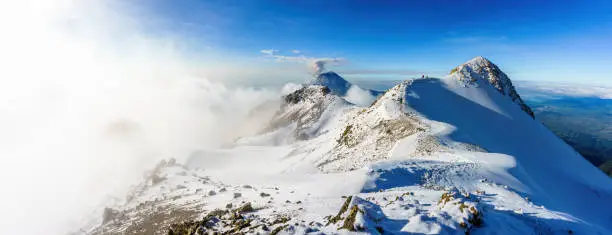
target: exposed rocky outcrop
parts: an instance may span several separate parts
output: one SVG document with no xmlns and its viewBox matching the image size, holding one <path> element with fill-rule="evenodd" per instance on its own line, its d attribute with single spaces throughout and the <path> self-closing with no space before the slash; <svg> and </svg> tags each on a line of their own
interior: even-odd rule
<svg viewBox="0 0 612 235">
<path fill-rule="evenodd" d="M 284 97 L 284 100 L 286 104 L 296 104 L 315 97 L 322 97 L 330 93 L 330 91 L 328 87 L 322 86 L 320 87 L 304 87 L 295 91 L 294 92 L 289 94 Z"/>
<path fill-rule="evenodd" d="M 370 163 L 388 158 L 389 152 L 400 139 L 424 130 L 425 126 L 416 119 L 411 113 L 407 113 L 405 109 L 404 99 L 406 87 L 411 84 L 407 82 L 398 85 L 388 90 L 385 94 L 378 98 L 372 106 L 363 109 L 355 110 L 347 114 L 346 126 L 342 130 L 336 141 L 337 145 L 329 152 L 327 157 L 323 158 L 318 164 L 319 168 L 326 172 L 352 170 L 360 168 Z"/>
<path fill-rule="evenodd" d="M 479 80 L 483 80 L 487 82 L 503 95 L 508 96 L 514 103 L 518 104 L 523 111 L 534 118 L 534 114 L 530 107 L 525 104 L 522 99 L 516 91 L 509 77 L 503 72 L 497 66 L 487 59 L 479 56 L 455 68 L 451 72 L 451 74 L 456 74 L 459 80 L 468 83 L 474 83 Z"/>
<path fill-rule="evenodd" d="M 317 133 L 318 129 L 317 123 L 321 121 L 322 114 L 331 107 L 335 107 L 348 104 L 345 100 L 335 95 L 330 94 L 330 89 L 324 86 L 314 85 L 310 85 L 297 90 L 283 97 L 284 101 L 276 115 L 271 121 L 266 131 L 274 130 L 285 126 L 295 125 L 295 139 L 302 140 L 308 139 L 312 136 Z"/>
</svg>

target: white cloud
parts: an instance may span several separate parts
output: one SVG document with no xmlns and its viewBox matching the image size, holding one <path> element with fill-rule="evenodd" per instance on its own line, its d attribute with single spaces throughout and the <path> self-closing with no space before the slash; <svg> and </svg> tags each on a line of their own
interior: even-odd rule
<svg viewBox="0 0 612 235">
<path fill-rule="evenodd" d="M 291 56 L 281 55 L 277 54 L 278 50 L 261 50 L 260 52 L 267 55 L 269 57 L 274 58 L 278 62 L 289 62 L 305 64 L 311 68 L 314 74 L 318 74 L 325 71 L 329 65 L 336 66 L 340 65 L 346 61 L 344 58 L 320 57 L 309 57 L 302 55 Z"/>
<path fill-rule="evenodd" d="M 173 45 L 182 44 L 181 38 L 152 37 L 137 27 L 139 20 L 127 15 L 108 1 L 64 1 L 66 6 L 54 1 L 40 1 L 33 5 L 30 1 L 2 1 L 0 5 L 0 24 L 7 35 L 0 44 L 0 61 L 7 63 L 0 72 L 0 156 L 0 186 L 13 193 L 2 193 L 0 206 L 6 213 L 0 214 L 0 224 L 3 234 L 66 234 L 77 231 L 83 223 L 101 219 L 100 205 L 111 196 L 123 197 L 131 184 L 139 181 L 144 171 L 149 169 L 162 158 L 185 157 L 197 149 L 217 146 L 241 134 L 233 131 L 259 125 L 248 119 L 250 109 L 270 97 L 276 98 L 277 94 L 259 89 L 233 88 L 192 75 L 191 58 L 185 56 Z M 83 8 L 78 4 L 92 4 Z M 29 226 L 32 221 L 37 221 L 35 226 Z"/>
<path fill-rule="evenodd" d="M 374 101 L 377 98 L 371 94 L 368 90 L 365 90 L 356 85 L 352 85 L 347 92 L 344 98 L 348 101 L 359 106 L 365 107 L 371 105 Z"/>
<path fill-rule="evenodd" d="M 299 50 L 293 49 L 295 50 L 290 51 L 295 54 L 299 54 L 302 52 Z"/>
<path fill-rule="evenodd" d="M 548 93 L 550 94 L 570 96 L 579 97 L 597 97 L 603 99 L 612 99 L 612 87 L 592 85 L 562 83 L 531 82 L 524 81 L 515 82 L 515 85 L 519 91 Z"/>
<path fill-rule="evenodd" d="M 342 70 L 340 71 L 344 74 L 359 75 L 398 75 L 415 76 L 425 74 L 433 74 L 443 72 L 447 72 L 445 71 L 429 71 L 429 72 L 422 70 L 400 69 L 350 69 L 348 70 Z"/>
<path fill-rule="evenodd" d="M 276 55 L 279 51 L 280 50 L 270 49 L 263 49 L 265 50 L 260 50 L 261 53 L 272 56 Z"/>
<path fill-rule="evenodd" d="M 281 92 L 282 95 L 287 95 L 292 93 L 304 87 L 302 84 L 291 83 L 287 83 L 282 87 Z"/>
<path fill-rule="evenodd" d="M 310 60 L 310 65 L 311 65 L 313 69 L 315 74 L 319 74 L 326 71 L 329 64 L 330 65 L 335 66 L 339 65 L 345 61 L 343 58 L 312 58 L 311 62 Z"/>
</svg>

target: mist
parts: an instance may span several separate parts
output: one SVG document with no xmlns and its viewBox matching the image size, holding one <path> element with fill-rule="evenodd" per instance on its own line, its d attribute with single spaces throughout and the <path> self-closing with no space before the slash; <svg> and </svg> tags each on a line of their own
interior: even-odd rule
<svg viewBox="0 0 612 235">
<path fill-rule="evenodd" d="M 347 92 L 345 97 L 344 98 L 348 101 L 352 103 L 362 107 L 366 107 L 370 105 L 376 100 L 376 96 L 372 95 L 369 90 L 365 90 L 360 87 L 356 85 L 352 85 Z"/>
<path fill-rule="evenodd" d="M 264 103 L 275 101 L 280 93 L 279 89 L 247 87 L 221 79 L 209 79 L 200 71 L 206 71 L 206 60 L 195 60 L 180 35 L 168 33 L 151 35 L 140 24 L 148 19 L 124 13 L 121 3 L 113 1 L 66 1 L 20 1 L 0 3 L 0 25 L 4 32 L 0 48 L 1 76 L 0 96 L 0 183 L 3 187 L 0 202 L 2 213 L 0 224 L 5 234 L 64 234 L 78 231 L 79 227 L 102 214 L 95 214 L 103 204 L 121 195 L 133 184 L 141 179 L 143 173 L 162 159 L 173 158 L 181 160 L 196 150 L 217 147 L 238 137 L 252 133 L 266 119 L 252 116 L 251 109 Z"/>
</svg>

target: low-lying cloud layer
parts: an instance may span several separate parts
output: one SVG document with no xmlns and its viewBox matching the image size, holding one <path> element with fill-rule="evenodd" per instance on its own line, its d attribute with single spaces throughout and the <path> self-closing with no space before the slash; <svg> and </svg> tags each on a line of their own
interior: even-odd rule
<svg viewBox="0 0 612 235">
<path fill-rule="evenodd" d="M 370 106 L 376 99 L 376 97 L 368 90 L 363 89 L 360 87 L 356 85 L 352 85 L 347 92 L 344 98 L 348 101 L 358 106 L 365 107 Z"/>
<path fill-rule="evenodd" d="M 532 92 L 541 93 L 546 93 L 556 95 L 560 95 L 576 97 L 597 97 L 603 99 L 612 99 L 612 87 L 578 84 L 556 83 L 537 82 L 519 81 L 515 85 L 522 96 L 524 92 L 528 97 Z"/>
<path fill-rule="evenodd" d="M 262 126 L 258 121 L 264 120 L 250 115 L 251 108 L 278 98 L 278 91 L 240 87 L 231 88 L 219 81 L 213 82 L 193 72 L 207 63 L 196 66 L 175 45 L 181 44 L 181 38 L 174 35 L 152 36 L 137 26 L 143 20 L 124 15 L 121 8 L 115 8 L 114 1 L 88 1 L 78 2 L 61 1 L 12 1 L 0 3 L 0 25 L 5 35 L 0 46 L 0 61 L 5 64 L 0 71 L 0 180 L 3 190 L 0 201 L 3 212 L 0 218 L 0 225 L 3 234 L 65 234 L 76 231 L 91 219 L 101 219 L 101 213 L 92 213 L 108 199 L 124 194 L 130 184 L 138 182 L 144 171 L 149 169 L 161 159 L 174 158 L 181 159 L 200 149 L 213 148 L 242 135 L 252 133 L 252 127 Z"/>
</svg>

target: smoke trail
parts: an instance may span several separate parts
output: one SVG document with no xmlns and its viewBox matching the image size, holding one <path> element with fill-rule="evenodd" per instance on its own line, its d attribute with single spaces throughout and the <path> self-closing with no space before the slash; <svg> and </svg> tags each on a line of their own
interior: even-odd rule
<svg viewBox="0 0 612 235">
<path fill-rule="evenodd" d="M 276 96 L 272 91 L 249 88 L 229 88 L 220 83 L 193 76 L 194 69 L 175 45 L 180 44 L 180 37 L 157 38 L 149 36 L 138 28 L 138 20 L 124 15 L 109 1 L 60 1 L 14 1 L 0 3 L 0 25 L 6 36 L 0 44 L 0 78 L 0 184 L 3 188 L 0 200 L 2 234 L 64 234 L 75 229 L 90 210 L 109 195 L 120 195 L 148 169 L 162 158 L 187 156 L 192 150 L 216 146 L 246 133 L 235 131 L 234 127 L 248 120 L 249 109 Z"/>
<path fill-rule="evenodd" d="M 259 50 L 263 54 L 274 59 L 279 62 L 290 62 L 306 64 L 310 67 L 311 71 L 314 75 L 318 75 L 322 73 L 327 71 L 327 66 L 329 65 L 336 66 L 346 62 L 344 58 L 339 58 L 317 57 L 309 57 L 302 55 L 293 55 L 289 56 L 285 55 L 279 55 L 280 50 L 270 49 Z M 292 50 L 292 53 L 295 53 L 296 50 Z"/>
<path fill-rule="evenodd" d="M 345 62 L 346 61 L 342 58 L 311 58 L 310 63 L 313 69 L 314 75 L 318 75 L 327 71 L 327 69 L 328 65 L 332 65 L 335 66 L 340 65 L 340 64 Z"/>
</svg>

